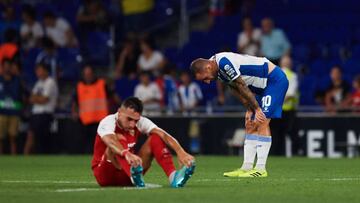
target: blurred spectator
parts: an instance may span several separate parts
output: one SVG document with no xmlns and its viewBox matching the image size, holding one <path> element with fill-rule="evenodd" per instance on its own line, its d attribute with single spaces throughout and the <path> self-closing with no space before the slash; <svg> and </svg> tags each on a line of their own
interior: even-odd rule
<svg viewBox="0 0 360 203">
<path fill-rule="evenodd" d="M 173 112 L 176 108 L 177 110 L 179 105 L 178 102 L 178 98 L 177 94 L 178 92 L 176 80 L 176 70 L 171 68 L 167 68 L 164 72 L 163 70 L 160 75 L 156 78 L 155 82 L 158 86 L 160 90 L 162 96 L 160 97 L 162 98 L 161 102 L 161 106 L 166 106 L 169 113 Z"/>
<path fill-rule="evenodd" d="M 148 71 L 152 73 L 155 76 L 159 75 L 160 72 L 163 68 L 165 64 L 165 60 L 163 55 L 161 52 L 154 50 L 154 46 L 152 42 L 148 39 L 142 39 L 140 43 L 141 54 L 138 60 L 138 67 L 139 71 Z"/>
<path fill-rule="evenodd" d="M 20 29 L 20 33 L 22 41 L 22 45 L 24 49 L 29 50 L 27 49 L 33 48 L 39 45 L 39 43 L 40 39 L 44 36 L 44 32 L 42 27 L 40 23 L 36 21 L 36 12 L 33 7 L 27 6 L 26 6 L 22 12 L 22 16 L 23 22 Z"/>
<path fill-rule="evenodd" d="M 273 119 L 271 123 L 271 133 L 277 135 L 273 140 L 273 145 L 277 147 L 272 148 L 273 154 L 280 155 L 285 155 L 285 141 L 287 135 L 291 139 L 292 147 L 291 147 L 293 155 L 299 155 L 301 141 L 297 133 L 296 122 L 296 114 L 298 103 L 298 78 L 296 73 L 292 69 L 293 64 L 292 63 L 292 59 L 286 55 L 281 58 L 280 65 L 282 69 L 286 75 L 289 82 L 289 86 L 285 96 L 285 101 L 284 99 L 283 107 L 282 118 L 278 119 Z"/>
<path fill-rule="evenodd" d="M 0 77 L 0 154 L 3 153 L 3 141 L 6 135 L 10 136 L 9 137 L 11 154 L 16 154 L 17 150 L 17 144 L 16 140 L 18 133 L 19 129 L 20 115 L 22 109 L 23 103 L 23 91 L 22 86 L 20 80 L 17 76 L 12 75 L 11 71 L 12 67 L 12 61 L 9 59 L 4 59 L 2 63 L 2 67 L 3 71 Z"/>
<path fill-rule="evenodd" d="M 4 9 L 2 16 L 2 20 L 0 22 L 0 41 L 1 43 L 4 39 L 4 34 L 6 30 L 11 29 L 12 29 L 16 31 L 16 33 L 18 32 L 20 27 L 20 23 L 16 18 L 14 7 L 10 6 L 6 6 Z"/>
<path fill-rule="evenodd" d="M 0 45 L 0 64 L 3 59 L 7 59 L 16 60 L 19 52 L 19 49 L 17 43 L 17 35 L 16 30 L 12 29 L 8 29 L 10 30 L 6 30 L 5 35 L 5 39 L 4 43 Z"/>
<path fill-rule="evenodd" d="M 77 40 L 69 24 L 64 18 L 56 17 L 53 12 L 49 11 L 45 13 L 44 12 L 43 20 L 45 32 L 46 36 L 51 39 L 55 44 L 58 47 L 76 47 L 77 45 Z"/>
<path fill-rule="evenodd" d="M 251 18 L 247 17 L 243 19 L 242 23 L 242 27 L 243 31 L 238 35 L 238 40 L 237 45 L 239 53 L 251 55 L 255 56 L 259 55 L 259 50 L 261 35 L 261 30 L 257 28 L 254 28 L 253 25 Z"/>
<path fill-rule="evenodd" d="M 108 30 L 110 23 L 108 15 L 102 4 L 100 0 L 84 0 L 84 5 L 79 8 L 77 15 L 77 21 L 79 25 L 80 31 L 81 31 L 85 34 L 90 31 L 108 31 Z"/>
<path fill-rule="evenodd" d="M 198 84 L 192 81 L 190 76 L 188 72 L 182 72 L 180 76 L 181 84 L 178 91 L 179 92 L 180 108 L 183 112 L 192 111 L 198 106 L 200 102 L 203 98 L 203 95 L 200 88 Z"/>
<path fill-rule="evenodd" d="M 134 40 L 128 39 L 124 41 L 124 44 L 120 54 L 119 55 L 116 66 L 116 74 L 118 77 L 123 76 L 121 75 L 127 76 L 131 74 L 135 74 L 137 71 L 137 63 L 139 55 L 138 52 L 136 45 Z"/>
<path fill-rule="evenodd" d="M 290 44 L 285 34 L 281 29 L 275 28 L 272 19 L 268 18 L 264 18 L 261 23 L 262 30 L 261 45 L 261 51 L 264 56 L 277 65 L 279 65 L 280 59 L 283 55 L 289 54 L 290 50 Z"/>
<path fill-rule="evenodd" d="M 241 1 L 235 0 L 210 0 L 209 7 L 208 23 L 208 27 L 212 27 L 212 26 L 214 22 L 214 18 L 218 16 L 222 16 L 229 15 L 233 14 L 240 6 Z"/>
<path fill-rule="evenodd" d="M 80 121 L 82 130 L 82 140 L 83 152 L 87 153 L 91 153 L 95 139 L 98 124 L 102 119 L 108 115 L 108 107 L 107 100 L 108 96 L 106 84 L 105 80 L 100 78 L 96 77 L 93 70 L 91 66 L 88 65 L 83 68 L 83 77 L 82 81 L 78 82 L 73 102 L 72 109 L 72 113 L 74 118 L 80 118 Z"/>
<path fill-rule="evenodd" d="M 331 112 L 336 112 L 341 111 L 347 108 L 347 102 L 350 95 L 351 86 L 345 81 L 343 79 L 342 72 L 339 66 L 335 66 L 331 69 L 330 76 L 331 80 L 331 84 L 329 88 L 327 90 L 325 96 L 325 105 L 326 111 Z"/>
<path fill-rule="evenodd" d="M 351 106 L 356 109 L 355 110 L 356 112 L 360 112 L 360 75 L 359 75 L 355 77 L 353 81 L 353 85 L 354 91 L 352 94 L 351 99 Z"/>
<path fill-rule="evenodd" d="M 120 0 L 122 11 L 124 18 L 125 33 L 126 32 L 133 32 L 137 33 L 146 28 L 149 24 L 150 11 L 153 9 L 154 5 L 154 0 Z"/>
<path fill-rule="evenodd" d="M 54 43 L 50 38 L 44 37 L 42 40 L 42 50 L 38 55 L 36 58 L 36 62 L 37 64 L 41 63 L 46 65 L 50 67 L 50 76 L 56 80 L 58 79 L 59 75 L 59 69 L 60 65 L 59 64 L 59 60 L 58 53 L 56 47 Z"/>
<path fill-rule="evenodd" d="M 138 84 L 135 88 L 134 96 L 139 98 L 143 103 L 144 105 L 144 110 L 148 112 L 153 112 L 155 111 L 159 112 L 161 107 L 160 102 L 162 98 L 161 97 L 161 93 L 159 88 L 156 83 L 152 82 L 151 83 L 150 74 L 147 72 L 142 72 L 140 75 L 140 84 Z"/>
<path fill-rule="evenodd" d="M 30 154 L 33 150 L 34 144 L 35 140 L 35 151 L 38 153 L 49 153 L 51 150 L 50 134 L 50 130 L 51 124 L 53 120 L 53 115 L 57 104 L 58 94 L 58 88 L 56 83 L 54 79 L 49 76 L 49 67 L 44 64 L 38 64 L 36 67 L 36 75 L 38 80 L 32 90 L 32 93 L 29 100 L 32 105 L 32 114 L 30 118 L 30 127 L 27 138 L 24 151 L 25 154 Z"/>
</svg>

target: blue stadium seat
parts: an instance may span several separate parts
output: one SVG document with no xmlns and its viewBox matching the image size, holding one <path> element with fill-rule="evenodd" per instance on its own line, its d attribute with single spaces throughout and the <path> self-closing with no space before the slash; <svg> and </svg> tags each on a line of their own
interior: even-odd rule
<svg viewBox="0 0 360 203">
<path fill-rule="evenodd" d="M 59 50 L 58 48 L 59 59 L 61 62 L 61 79 L 75 81 L 79 79 L 81 66 L 82 58 L 80 51 L 78 48 L 60 48 Z"/>
<path fill-rule="evenodd" d="M 37 48 L 33 48 L 26 52 L 21 52 L 20 54 L 22 62 L 23 67 L 22 71 L 23 77 L 27 85 L 28 84 L 34 84 L 37 79 L 36 78 L 35 71 L 36 59 L 38 55 L 41 51 L 41 49 Z"/>
<path fill-rule="evenodd" d="M 107 66 L 109 65 L 110 55 L 110 48 L 109 43 L 111 43 L 111 38 L 109 33 L 105 32 L 99 32 L 89 32 L 87 36 L 87 43 L 85 46 L 85 53 L 83 53 L 83 55 L 87 62 L 97 66 Z"/>
</svg>

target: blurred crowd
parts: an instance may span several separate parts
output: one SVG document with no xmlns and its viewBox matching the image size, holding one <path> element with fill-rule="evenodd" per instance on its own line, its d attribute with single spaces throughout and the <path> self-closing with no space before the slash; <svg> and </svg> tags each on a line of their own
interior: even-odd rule
<svg viewBox="0 0 360 203">
<path fill-rule="evenodd" d="M 103 68 L 82 58 L 81 69 L 81 79 L 70 81 L 63 77 L 62 65 L 57 52 L 62 48 L 79 48 L 83 52 L 89 37 L 88 33 L 94 31 L 108 31 L 112 19 L 100 0 L 84 0 L 74 16 L 75 25 L 66 18 L 49 9 L 40 14 L 32 4 L 21 5 L 21 16 L 17 13 L 12 1 L 2 1 L 2 19 L 0 23 L 0 139 L 0 154 L 3 150 L 3 139 L 8 136 L 10 144 L 10 151 L 14 154 L 18 151 L 16 138 L 19 132 L 20 120 L 29 124 L 26 130 L 27 136 L 23 151 L 26 155 L 34 152 L 45 153 L 50 150 L 47 145 L 55 113 L 67 113 L 81 125 L 84 148 L 84 152 L 90 152 L 98 122 L 106 115 L 116 110 L 122 100 L 130 96 L 137 96 L 143 101 L 145 113 L 149 115 L 170 114 L 177 112 L 187 115 L 214 106 L 239 106 L 240 104 L 221 83 L 214 84 L 215 93 L 210 92 L 200 83 L 194 81 L 185 67 L 178 67 L 168 60 L 156 44 L 153 36 L 140 31 L 146 23 L 149 10 L 153 7 L 153 0 L 139 0 L 134 3 L 142 6 L 133 6 L 134 2 L 130 0 L 120 1 L 124 20 L 123 28 L 124 34 L 118 44 L 113 69 Z M 283 68 L 291 82 L 283 110 L 296 111 L 299 99 L 298 76 L 294 70 L 291 55 L 291 44 L 287 38 L 285 31 L 277 27 L 272 19 L 267 17 L 262 19 L 259 28 L 255 27 L 250 17 L 243 17 L 241 24 L 242 28 L 236 43 L 238 53 L 266 57 Z M 324 91 L 318 91 L 316 95 L 317 102 L 328 112 L 345 112 L 354 111 L 350 107 L 360 107 L 360 76 L 354 77 L 352 85 L 343 79 L 341 66 L 333 66 L 330 73 L 331 85 Z M 23 56 L 35 48 L 42 50 L 36 56 L 36 63 L 33 70 L 37 80 L 32 84 L 23 78 Z M 210 16 L 220 15 L 215 5 L 211 4 Z M 70 95 L 66 105 L 59 105 L 59 100 L 66 98 L 66 95 Z M 249 1 L 244 12 L 251 7 L 251 1 Z"/>
</svg>

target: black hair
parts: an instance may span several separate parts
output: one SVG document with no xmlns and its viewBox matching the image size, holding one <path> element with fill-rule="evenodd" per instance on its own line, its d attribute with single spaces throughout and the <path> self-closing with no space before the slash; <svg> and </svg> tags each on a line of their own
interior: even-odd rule
<svg viewBox="0 0 360 203">
<path fill-rule="evenodd" d="M 44 18 L 48 18 L 55 19 L 56 18 L 55 14 L 51 11 L 47 11 L 45 12 L 44 12 L 43 16 Z"/>
<path fill-rule="evenodd" d="M 36 10 L 30 5 L 25 5 L 23 8 L 23 14 L 25 14 L 31 18 L 31 19 L 35 20 L 36 18 Z"/>
<path fill-rule="evenodd" d="M 4 33 L 4 41 L 7 42 L 11 42 L 15 43 L 17 40 L 17 31 L 14 29 L 11 28 L 7 29 Z"/>
<path fill-rule="evenodd" d="M 41 39 L 42 45 L 45 49 L 51 49 L 55 48 L 55 44 L 53 40 L 48 37 L 44 37 Z"/>
<path fill-rule="evenodd" d="M 7 63 L 8 63 L 12 64 L 13 62 L 13 60 L 9 58 L 4 58 L 1 63 L 3 65 Z"/>
<path fill-rule="evenodd" d="M 43 63 L 39 63 L 37 64 L 36 65 L 36 70 L 38 68 L 42 68 L 44 70 L 48 73 L 50 72 L 50 66 L 47 64 Z"/>
<path fill-rule="evenodd" d="M 136 97 L 129 97 L 123 101 L 121 107 L 133 109 L 134 111 L 139 113 L 141 114 L 143 110 L 143 104 L 141 100 Z"/>
<path fill-rule="evenodd" d="M 357 75 L 356 77 L 355 75 L 354 82 L 360 85 L 360 75 Z"/>
</svg>

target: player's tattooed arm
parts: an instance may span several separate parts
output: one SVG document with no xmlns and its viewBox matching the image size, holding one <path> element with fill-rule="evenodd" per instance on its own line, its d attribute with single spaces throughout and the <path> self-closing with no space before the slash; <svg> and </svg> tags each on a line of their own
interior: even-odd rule
<svg viewBox="0 0 360 203">
<path fill-rule="evenodd" d="M 229 85 L 232 90 L 237 94 L 240 100 L 246 108 L 254 112 L 259 108 L 259 106 L 253 94 L 247 86 L 245 82 L 239 77 L 235 80 Z"/>
</svg>

